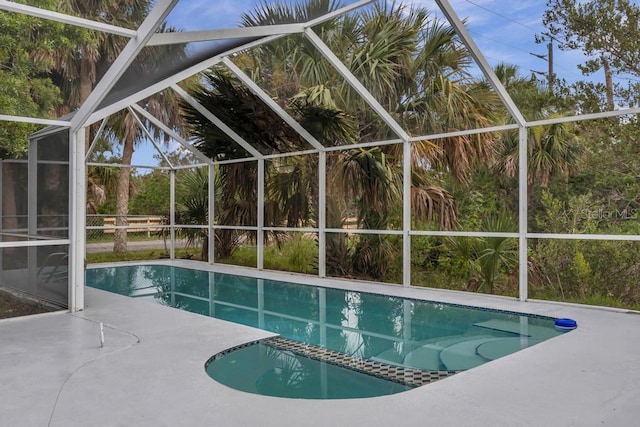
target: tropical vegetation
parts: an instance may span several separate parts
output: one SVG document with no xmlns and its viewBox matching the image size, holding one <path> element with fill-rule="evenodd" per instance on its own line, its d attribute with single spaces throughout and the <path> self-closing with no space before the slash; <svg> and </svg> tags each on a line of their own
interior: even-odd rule
<svg viewBox="0 0 640 427">
<path fill-rule="evenodd" d="M 361 233 L 326 232 L 326 263 L 328 275 L 399 283 L 401 279 L 402 237 L 392 233 L 403 228 L 403 136 L 365 100 L 307 37 L 291 34 L 229 58 L 312 136 L 306 139 L 288 125 L 226 66 L 215 67 L 200 75 L 199 85 L 187 85 L 192 96 L 263 155 L 304 152 L 316 141 L 331 149 L 326 155 L 326 227 L 330 229 L 360 228 Z M 422 6 L 379 2 L 314 27 L 313 31 L 410 137 L 515 123 L 489 82 L 476 75 L 471 56 L 453 29 Z M 639 235 L 640 188 L 637 115 L 572 123 L 543 123 L 527 130 L 527 192 L 528 230 L 533 233 L 605 234 Z M 529 238 L 527 266 L 519 266 L 517 239 L 507 237 L 411 236 L 412 284 L 517 296 L 518 269 L 528 268 L 531 297 L 640 307 L 640 271 L 635 261 L 640 254 L 638 242 Z M 412 230 L 514 232 L 518 231 L 519 193 L 519 134 L 517 129 L 415 141 L 410 145 Z M 581 67 L 586 75 L 604 72 L 604 84 L 582 81 L 567 84 L 559 75 L 552 87 L 509 64 L 498 64 L 493 71 L 527 120 L 543 120 L 581 113 L 594 113 L 620 107 L 637 107 L 637 19 L 640 9 L 629 1 L 548 0 L 544 23 L 560 49 L 579 49 L 592 57 Z M 192 107 L 164 94 L 143 103 L 149 110 L 195 136 L 197 148 L 216 162 L 215 223 L 222 226 L 255 227 L 258 221 L 258 161 L 239 161 L 249 153 Z M 72 110 L 79 105 L 106 70 L 126 39 L 79 30 L 73 37 L 79 49 L 69 50 L 64 38 L 43 54 L 33 68 L 17 67 L 16 77 L 33 83 L 43 96 L 24 100 L 24 111 L 53 111 L 61 97 Z M 264 163 L 264 225 L 271 228 L 319 226 L 319 154 L 310 153 L 268 158 Z M 130 168 L 91 168 L 89 176 L 88 211 L 114 214 L 123 219 L 129 214 L 168 213 L 168 173 L 130 174 Z M 198 258 L 207 259 L 208 230 L 198 227 L 208 222 L 208 174 L 202 169 L 179 172 L 176 213 L 182 236 L 198 249 Z M 265 234 L 265 267 L 304 272 L 317 270 L 317 233 L 271 231 Z M 310 0 L 300 3 L 261 3 L 242 17 L 242 26 L 257 26 L 304 21 L 342 6 L 338 0 Z M 145 0 L 127 0 L 90 8 L 94 2 L 61 2 L 62 11 L 127 27 L 136 27 L 152 3 Z M 255 265 L 257 232 L 220 228 L 215 231 L 215 261 Z M 145 138 L 129 112 L 110 118 L 100 144 L 107 148 L 115 141 L 123 142 L 123 162 L 129 163 L 136 143 Z M 35 48 L 25 40 L 9 40 L 0 51 L 2 64 L 11 56 L 25 59 L 24 52 Z M 149 51 L 132 67 L 138 73 L 160 65 Z M 25 22 L 11 21 L 1 14 L 0 26 L 24 29 Z M 116 250 L 125 250 L 125 234 L 119 233 Z M 614 76 L 630 77 L 626 86 L 614 82 Z M 4 151 L 16 153 L 20 150 L 2 141 Z M 178 48 L 171 57 L 178 59 L 185 53 Z M 13 98 L 0 91 L 0 102 Z M 94 155 L 94 160 L 107 163 L 111 160 Z"/>
</svg>

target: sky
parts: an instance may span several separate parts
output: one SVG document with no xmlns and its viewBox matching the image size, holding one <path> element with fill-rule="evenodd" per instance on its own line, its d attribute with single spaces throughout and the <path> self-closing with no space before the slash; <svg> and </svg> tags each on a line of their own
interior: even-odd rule
<svg viewBox="0 0 640 427">
<path fill-rule="evenodd" d="M 467 28 L 488 61 L 492 65 L 502 62 L 518 66 L 522 74 L 530 75 L 533 71 L 548 72 L 548 61 L 532 54 L 546 55 L 548 51 L 546 44 L 535 44 L 535 35 L 546 31 L 541 21 L 546 5 L 546 0 L 517 1 L 513 0 L 449 0 L 452 6 L 460 18 L 466 19 Z M 180 0 L 168 18 L 169 22 L 184 31 L 195 30 L 227 28 L 239 26 L 241 15 L 259 4 L 261 0 Z M 576 65 L 585 59 L 581 52 L 564 52 L 554 47 L 554 74 L 571 82 L 583 78 Z M 401 0 L 405 3 L 422 6 L 439 14 L 435 0 Z M 343 0 L 343 3 L 353 3 L 355 0 Z"/>
<path fill-rule="evenodd" d="M 466 20 L 466 27 L 488 62 L 493 66 L 502 63 L 518 66 L 521 75 L 528 76 L 535 72 L 539 79 L 545 79 L 549 63 L 542 57 L 548 54 L 547 43 L 535 44 L 535 36 L 545 31 L 542 20 L 546 5 L 546 0 L 517 1 L 513 0 L 448 0 L 459 17 Z M 180 0 L 167 19 L 171 25 L 183 31 L 190 31 L 239 27 L 241 15 L 252 10 L 262 0 Z M 560 78 L 573 82 L 584 78 L 576 65 L 583 62 L 586 58 L 579 52 L 564 52 L 554 46 L 554 73 Z M 425 7 L 444 20 L 434 0 L 403 0 L 404 4 Z M 149 164 L 149 150 L 137 150 L 141 162 Z M 356 0 L 342 0 L 343 5 L 352 3 Z M 600 75 L 594 79 L 603 79 Z"/>
</svg>

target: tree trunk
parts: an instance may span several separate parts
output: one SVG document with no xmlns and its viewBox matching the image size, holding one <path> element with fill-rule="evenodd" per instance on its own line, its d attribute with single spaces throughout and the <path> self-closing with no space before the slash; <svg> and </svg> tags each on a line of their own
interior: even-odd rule
<svg viewBox="0 0 640 427">
<path fill-rule="evenodd" d="M 208 235 L 204 235 L 202 239 L 202 244 L 201 253 L 200 257 L 201 261 L 209 261 L 208 257 L 209 255 L 208 251 L 209 245 L 209 240 Z"/>
<path fill-rule="evenodd" d="M 606 99 L 608 111 L 613 111 L 615 107 L 614 102 L 612 75 L 610 67 L 608 60 L 603 57 L 602 60 L 602 64 L 604 69 L 605 79 L 606 95 Z"/>
<path fill-rule="evenodd" d="M 88 54 L 83 47 L 83 58 L 80 63 L 80 98 L 78 108 L 86 100 L 93 90 L 93 81 L 92 77 L 95 73 L 95 68 L 87 58 L 86 60 Z M 86 128 L 85 143 L 85 153 L 87 153 L 91 144 L 89 127 Z"/>
<path fill-rule="evenodd" d="M 127 215 L 128 215 L 129 192 L 131 171 L 129 167 L 122 167 L 119 174 L 116 198 L 116 226 L 123 226 L 128 225 Z M 118 253 L 127 252 L 127 229 L 116 229 L 114 235 L 114 252 Z M 134 141 L 130 138 L 125 138 L 124 143 L 122 165 L 130 166 L 134 149 Z"/>
</svg>

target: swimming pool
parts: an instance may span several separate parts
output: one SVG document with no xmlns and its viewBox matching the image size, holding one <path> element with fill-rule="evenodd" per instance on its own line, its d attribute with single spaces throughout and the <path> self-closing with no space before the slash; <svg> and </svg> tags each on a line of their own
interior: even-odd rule
<svg viewBox="0 0 640 427">
<path fill-rule="evenodd" d="M 554 327 L 554 318 L 381 295 L 305 285 L 162 265 L 138 265 L 87 269 L 86 279 L 89 286 L 273 332 L 280 336 L 255 343 L 249 343 L 213 356 L 206 364 L 207 373 L 215 379 L 243 391 L 289 397 L 326 398 L 365 397 L 395 393 L 428 383 L 502 357 L 563 333 Z M 353 392 L 348 390 L 348 384 L 356 384 Z"/>
</svg>

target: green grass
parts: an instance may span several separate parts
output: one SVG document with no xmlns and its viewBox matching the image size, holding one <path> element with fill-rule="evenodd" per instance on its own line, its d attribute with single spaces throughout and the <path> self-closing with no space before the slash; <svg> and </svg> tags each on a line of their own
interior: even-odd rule
<svg viewBox="0 0 640 427">
<path fill-rule="evenodd" d="M 309 274 L 317 274 L 317 269 L 318 249 L 315 241 L 311 238 L 302 236 L 288 240 L 279 247 L 275 244 L 265 245 L 264 252 L 264 268 L 272 270 L 295 272 Z M 222 260 L 216 260 L 220 263 L 250 267 L 257 267 L 257 250 L 255 246 L 246 245 L 237 249 L 232 256 Z"/>
<path fill-rule="evenodd" d="M 640 304 L 626 301 L 622 301 L 612 296 L 602 295 L 597 293 L 581 296 L 568 296 L 564 298 L 560 293 L 554 290 L 549 290 L 541 291 L 537 290 L 531 293 L 530 297 L 533 299 L 563 302 L 609 307 L 640 311 Z"/>
<path fill-rule="evenodd" d="M 255 246 L 243 245 L 234 251 L 231 256 L 220 260 L 216 260 L 217 263 L 225 264 L 248 267 L 257 267 L 257 250 Z"/>
<path fill-rule="evenodd" d="M 148 250 L 135 251 L 120 253 L 109 252 L 95 253 L 86 253 L 86 259 L 88 263 L 101 263 L 127 261 L 135 261 L 148 260 L 165 259 L 169 257 L 163 250 L 157 249 L 152 249 Z M 193 248 L 179 249 L 174 250 L 176 258 L 197 259 L 198 250 Z"/>
<path fill-rule="evenodd" d="M 295 272 L 309 274 L 317 274 L 317 247 L 314 240 L 306 238 L 288 240 L 279 248 L 275 245 L 265 246 L 264 267 L 271 270 Z M 640 304 L 621 301 L 613 297 L 595 294 L 582 297 L 571 297 L 563 299 L 561 295 L 551 290 L 543 291 L 535 290 L 530 297 L 541 300 L 559 301 L 598 306 L 612 307 L 640 311 Z M 167 255 L 161 248 L 121 253 L 106 252 L 100 253 L 88 253 L 86 257 L 88 263 L 100 263 L 124 261 L 138 261 L 162 259 L 166 259 Z M 412 271 L 412 281 L 414 286 L 424 286 L 443 289 L 465 290 L 465 285 L 463 281 L 437 274 L 429 274 L 417 268 Z M 255 246 L 245 245 L 236 250 L 232 256 L 226 259 L 216 261 L 223 264 L 251 267 L 257 267 L 257 250 Z M 197 259 L 199 252 L 199 248 L 176 249 L 176 258 Z M 510 292 L 501 292 L 496 288 L 496 294 L 515 296 Z"/>
</svg>

